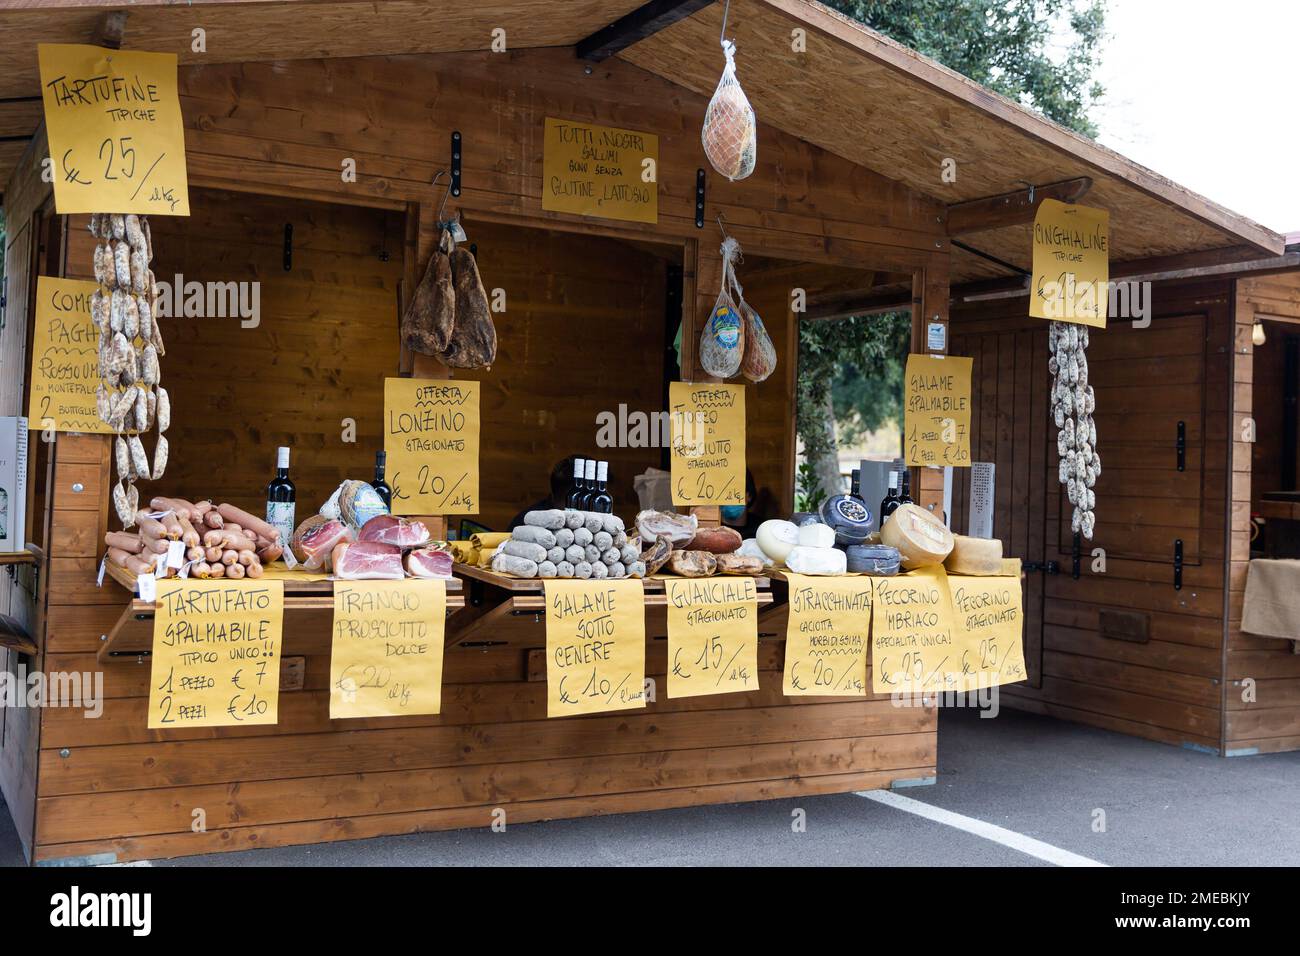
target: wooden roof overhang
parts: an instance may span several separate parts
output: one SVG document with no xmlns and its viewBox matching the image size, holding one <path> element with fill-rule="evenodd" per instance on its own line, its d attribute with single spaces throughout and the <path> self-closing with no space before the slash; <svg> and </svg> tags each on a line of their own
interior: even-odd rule
<svg viewBox="0 0 1300 956">
<path fill-rule="evenodd" d="M 1029 263 L 1032 206 L 1010 214 L 990 209 L 982 225 L 980 201 L 1026 187 L 1086 182 L 1082 202 L 1111 210 L 1111 260 L 1118 275 L 1255 260 L 1284 253 L 1285 238 L 1005 98 L 812 0 L 731 0 L 727 32 L 737 43 L 738 76 L 761 121 L 872 170 L 950 208 L 960 205 L 950 277 L 954 287 L 1013 286 Z M 344 0 L 13 0 L 0 17 L 0 184 L 4 184 L 41 120 L 37 42 L 93 42 L 112 11 L 128 11 L 123 48 L 176 52 L 182 64 L 262 61 L 486 50 L 496 28 L 506 29 L 509 48 L 573 47 L 622 60 L 707 97 L 719 78 L 723 4 L 686 0 L 484 0 L 389 0 L 379 3 Z M 206 31 L 206 53 L 191 53 L 192 31 L 198 25 Z M 806 53 L 793 50 L 792 30 L 805 31 Z M 946 183 L 941 170 L 952 159 L 957 179 Z"/>
</svg>

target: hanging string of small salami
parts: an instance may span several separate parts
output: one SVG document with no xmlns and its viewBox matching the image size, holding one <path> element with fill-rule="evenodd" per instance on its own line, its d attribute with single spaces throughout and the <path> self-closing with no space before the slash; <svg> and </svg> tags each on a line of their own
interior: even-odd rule
<svg viewBox="0 0 1300 956">
<path fill-rule="evenodd" d="M 1049 328 L 1049 370 L 1054 377 L 1051 402 L 1054 421 L 1058 429 L 1057 442 L 1059 458 L 1058 479 L 1066 488 L 1069 501 L 1072 506 L 1071 530 L 1089 540 L 1094 536 L 1096 498 L 1093 488 L 1101 471 L 1101 461 L 1097 450 L 1097 431 L 1093 416 L 1096 404 L 1093 387 L 1089 384 L 1086 351 L 1089 341 L 1088 327 L 1080 325 L 1053 321 Z"/>
<path fill-rule="evenodd" d="M 94 253 L 94 276 L 100 287 L 91 297 L 91 315 L 98 332 L 98 361 L 101 380 L 96 395 L 98 416 L 115 430 L 115 462 L 119 480 L 112 491 L 115 510 L 124 527 L 134 527 L 140 500 L 136 480 L 158 480 L 163 476 L 168 458 L 168 444 L 164 434 L 170 423 L 169 395 L 161 385 L 160 357 L 166 353 L 157 317 L 157 286 L 150 264 L 154 255 L 148 218 L 131 214 L 96 213 L 91 216 L 89 230 L 98 241 Z M 158 434 L 151 467 L 141 436 L 155 426 Z"/>
</svg>

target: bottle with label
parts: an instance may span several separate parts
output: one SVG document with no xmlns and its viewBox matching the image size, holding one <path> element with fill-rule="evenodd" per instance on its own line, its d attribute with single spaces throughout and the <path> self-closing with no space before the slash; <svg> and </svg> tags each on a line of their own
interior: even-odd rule
<svg viewBox="0 0 1300 956">
<path fill-rule="evenodd" d="M 596 491 L 591 497 L 590 510 L 599 513 L 612 514 L 612 497 L 607 490 L 608 472 L 608 461 L 598 461 L 597 466 Z"/>
<path fill-rule="evenodd" d="M 596 492 L 596 470 L 597 462 L 593 459 L 586 459 L 584 466 L 583 492 L 578 496 L 578 501 L 575 507 L 579 510 L 591 511 L 591 501 Z"/>
<path fill-rule="evenodd" d="M 851 489 L 849 493 L 836 495 L 823 502 L 820 512 L 821 521 L 835 531 L 835 545 L 842 548 L 863 543 L 871 531 L 872 515 L 859 495 L 860 473 L 855 470 L 852 474 Z"/>
<path fill-rule="evenodd" d="M 565 508 L 570 509 L 579 509 L 581 498 L 586 490 L 584 483 L 584 469 L 585 459 L 575 457 L 572 483 L 565 502 Z"/>
<path fill-rule="evenodd" d="M 890 470 L 888 478 L 888 491 L 880 506 L 879 517 L 880 526 L 883 527 L 888 519 L 901 503 L 898 494 L 898 487 L 899 483 L 898 472 Z"/>
<path fill-rule="evenodd" d="M 392 501 L 392 491 L 385 479 L 386 461 L 386 452 L 380 449 L 376 454 L 374 478 L 371 485 L 391 511 Z"/>
<path fill-rule="evenodd" d="M 910 473 L 905 467 L 901 473 L 901 491 L 899 495 L 899 504 L 915 504 L 910 495 Z"/>
<path fill-rule="evenodd" d="M 267 486 L 266 522 L 280 531 L 280 540 L 282 545 L 287 545 L 291 538 L 296 527 L 295 516 L 296 488 L 288 475 L 290 448 L 279 446 L 277 460 L 277 472 L 275 477 Z"/>
</svg>

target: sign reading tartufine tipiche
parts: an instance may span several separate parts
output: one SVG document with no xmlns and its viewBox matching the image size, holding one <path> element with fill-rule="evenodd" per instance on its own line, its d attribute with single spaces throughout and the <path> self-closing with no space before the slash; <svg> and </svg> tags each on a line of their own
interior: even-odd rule
<svg viewBox="0 0 1300 956">
<path fill-rule="evenodd" d="M 1106 328 L 1109 299 L 1109 214 L 1106 210 L 1064 203 L 1045 198 L 1037 211 L 1033 231 L 1032 265 L 1033 269 L 1029 316 Z"/>
<path fill-rule="evenodd" d="M 177 58 L 175 54 L 114 50 L 87 45 L 37 44 L 57 213 L 64 214 L 94 212 L 189 216 L 189 207 L 183 126 L 177 88 Z"/>
<path fill-rule="evenodd" d="M 655 134 L 548 117 L 544 123 L 542 209 L 591 217 L 650 223 L 657 223 L 658 193 L 658 138 Z"/>
<path fill-rule="evenodd" d="M 672 442 L 670 463 L 673 505 L 696 505 L 743 505 L 746 501 L 746 435 L 745 388 L 741 385 L 672 382 L 670 386 L 669 403 Z"/>
<path fill-rule="evenodd" d="M 284 582 L 171 579 L 157 581 L 148 723 L 150 729 L 276 724 L 278 719 Z"/>
<path fill-rule="evenodd" d="M 548 694 L 548 718 L 646 707 L 645 668 L 644 588 L 640 580 L 578 579 L 565 580 L 545 579 L 544 584 Z"/>
<path fill-rule="evenodd" d="M 388 481 L 392 488 L 392 513 L 403 515 L 476 514 L 479 510 L 480 385 L 477 381 L 389 378 L 385 379 L 384 446 L 387 455 Z"/>
<path fill-rule="evenodd" d="M 409 579 L 373 581 L 339 581 L 335 583 L 330 685 L 330 719 L 435 714 L 440 713 L 446 604 L 444 580 Z"/>
<path fill-rule="evenodd" d="M 112 428 L 100 419 L 96 406 L 96 390 L 101 382 L 98 363 L 98 335 L 90 311 L 90 298 L 99 288 L 97 282 L 40 276 L 38 280 L 35 327 L 33 333 L 28 418 L 33 429 L 88 433 L 112 433 Z"/>
<path fill-rule="evenodd" d="M 968 357 L 912 354 L 908 356 L 905 373 L 905 440 L 906 464 L 910 466 L 946 466 L 969 467 L 971 463 L 970 440 L 972 359 Z"/>
</svg>

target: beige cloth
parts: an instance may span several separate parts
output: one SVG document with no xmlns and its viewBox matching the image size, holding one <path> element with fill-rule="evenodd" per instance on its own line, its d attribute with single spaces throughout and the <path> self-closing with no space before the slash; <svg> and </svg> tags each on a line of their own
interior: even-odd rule
<svg viewBox="0 0 1300 956">
<path fill-rule="evenodd" d="M 1242 631 L 1253 635 L 1291 640 L 1300 639 L 1300 560 L 1275 560 L 1258 559 L 1250 561 L 1243 607 Z"/>
</svg>

